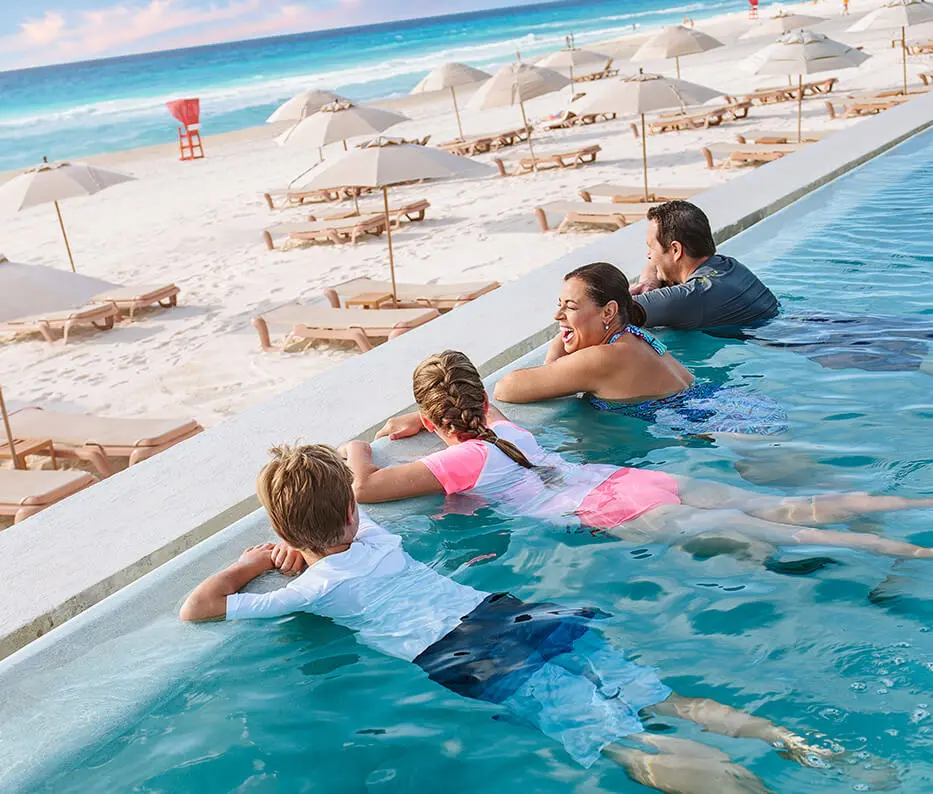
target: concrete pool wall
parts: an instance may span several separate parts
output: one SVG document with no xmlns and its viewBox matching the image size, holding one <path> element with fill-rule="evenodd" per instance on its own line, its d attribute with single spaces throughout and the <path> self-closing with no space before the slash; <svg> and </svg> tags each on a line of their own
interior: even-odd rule
<svg viewBox="0 0 933 794">
<path fill-rule="evenodd" d="M 589 243 L 486 296 L 365 355 L 357 357 L 150 460 L 118 474 L 0 534 L 0 659 L 9 655 L 256 509 L 253 480 L 272 443 L 300 438 L 334 444 L 369 433 L 386 418 L 411 406 L 410 374 L 416 362 L 442 348 L 462 349 L 489 375 L 544 342 L 554 330 L 550 318 L 563 273 L 583 263 L 602 260 L 614 263 L 632 277 L 641 269 L 644 249 L 644 223 L 638 223 Z M 695 200 L 709 215 L 718 241 L 725 240 L 822 185 L 933 124 L 933 95 L 919 98 L 838 132 L 831 137 L 707 192 Z M 35 559 L 41 549 L 41 571 L 26 562 Z"/>
</svg>

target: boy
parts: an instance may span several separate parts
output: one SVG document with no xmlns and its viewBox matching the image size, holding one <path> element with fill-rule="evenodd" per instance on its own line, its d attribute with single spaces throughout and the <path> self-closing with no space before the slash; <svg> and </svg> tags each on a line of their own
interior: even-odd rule
<svg viewBox="0 0 933 794">
<path fill-rule="evenodd" d="M 620 765 L 637 781 L 667 792 L 767 792 L 763 783 L 746 769 L 731 762 L 725 754 L 701 743 L 645 733 L 639 711 L 689 719 L 721 734 L 762 739 L 803 764 L 816 752 L 792 732 L 710 700 L 679 697 L 659 681 L 654 670 L 627 661 L 622 653 L 610 646 L 589 623 L 609 616 L 595 609 L 567 609 L 551 603 L 528 604 L 506 593 L 490 594 L 455 582 L 405 554 L 400 539 L 359 512 L 353 495 L 353 476 L 342 457 L 327 445 L 277 447 L 256 481 L 258 494 L 282 543 L 249 547 L 235 564 L 201 583 L 186 600 L 179 615 L 186 621 L 279 616 L 298 611 L 314 612 L 358 632 L 363 644 L 419 665 L 432 679 L 458 694 L 498 704 L 555 739 L 585 768 L 603 754 Z M 307 566 L 303 573 L 281 590 L 261 594 L 237 593 L 251 579 L 273 568 L 293 574 Z M 617 745 L 623 737 L 657 752 Z"/>
</svg>

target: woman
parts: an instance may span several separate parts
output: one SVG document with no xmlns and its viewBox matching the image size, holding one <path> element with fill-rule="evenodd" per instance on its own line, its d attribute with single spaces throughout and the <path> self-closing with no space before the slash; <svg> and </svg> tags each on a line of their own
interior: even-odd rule
<svg viewBox="0 0 933 794">
<path fill-rule="evenodd" d="M 506 402 L 523 403 L 584 393 L 595 408 L 651 421 L 675 434 L 734 433 L 772 435 L 786 432 L 786 415 L 779 405 L 768 397 L 695 379 L 655 336 L 640 327 L 645 320 L 645 310 L 632 299 L 625 275 L 609 263 L 593 263 L 566 274 L 555 317 L 561 328 L 550 344 L 543 366 L 513 371 L 502 378 L 495 387 L 495 399 Z"/>
<path fill-rule="evenodd" d="M 752 541 L 760 545 L 817 544 L 855 548 L 895 557 L 933 558 L 933 549 L 871 535 L 811 528 L 810 524 L 839 522 L 859 513 L 933 506 L 933 499 L 912 499 L 855 493 L 793 498 L 774 497 L 712 482 L 642 469 L 590 464 L 576 464 L 540 447 L 529 432 L 511 423 L 490 404 L 477 370 L 463 353 L 449 350 L 421 362 L 413 376 L 414 394 L 420 412 L 392 419 L 377 435 L 395 438 L 416 435 L 422 428 L 435 433 L 447 447 L 416 462 L 381 469 L 373 464 L 370 445 L 354 440 L 343 448 L 354 477 L 353 488 L 359 503 L 384 502 L 433 493 L 465 493 L 481 498 L 506 515 L 523 515 L 605 531 L 628 540 L 679 543 L 700 537 L 724 539 L 730 543 Z"/>
</svg>

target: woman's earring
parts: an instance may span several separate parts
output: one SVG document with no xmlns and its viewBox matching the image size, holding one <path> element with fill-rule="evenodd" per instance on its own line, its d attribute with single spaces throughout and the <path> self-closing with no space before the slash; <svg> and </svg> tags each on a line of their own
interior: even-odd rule
<svg viewBox="0 0 933 794">
<path fill-rule="evenodd" d="M 608 331 L 609 327 L 609 324 L 607 323 L 605 324 L 604 325 L 604 330 Z"/>
</svg>

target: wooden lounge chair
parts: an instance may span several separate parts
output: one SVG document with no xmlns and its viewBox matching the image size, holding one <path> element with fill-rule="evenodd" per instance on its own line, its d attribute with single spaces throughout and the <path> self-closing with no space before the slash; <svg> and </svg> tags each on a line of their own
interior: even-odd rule
<svg viewBox="0 0 933 794">
<path fill-rule="evenodd" d="M 907 43 L 906 46 L 907 53 L 910 55 L 914 55 L 933 54 L 933 39 L 924 42 L 916 41 Z"/>
<path fill-rule="evenodd" d="M 595 162 L 598 154 L 601 150 L 600 145 L 592 145 L 574 151 L 551 154 L 533 158 L 529 157 L 521 159 L 513 169 L 510 175 L 518 175 L 528 173 L 537 170 L 545 170 L 555 168 L 575 168 Z M 498 168 L 501 176 L 509 176 L 506 165 L 500 158 L 492 158 Z"/>
<path fill-rule="evenodd" d="M 96 482 L 93 476 L 85 472 L 58 470 L 30 470 L 0 469 L 0 515 L 12 516 L 15 524 L 51 505 L 88 487 Z"/>
<path fill-rule="evenodd" d="M 439 316 L 437 309 L 384 309 L 377 311 L 306 305 L 291 303 L 264 313 L 254 318 L 252 323 L 257 330 L 263 351 L 283 350 L 291 341 L 299 339 L 345 340 L 354 341 L 363 353 L 373 348 L 375 339 L 392 339 Z M 283 326 L 288 330 L 282 345 L 272 345 L 269 330 L 269 325 Z"/>
<path fill-rule="evenodd" d="M 742 165 L 751 164 L 758 165 L 775 160 L 792 153 L 807 145 L 806 143 L 797 143 L 758 145 L 754 144 L 724 143 L 711 144 L 701 149 L 706 161 L 708 168 L 715 168 L 714 155 L 721 155 L 724 159 L 720 162 L 720 167 L 726 167 L 730 165 Z"/>
<path fill-rule="evenodd" d="M 382 213 L 354 216 L 343 219 L 310 222 L 302 224 L 279 224 L 269 228 L 263 232 L 263 237 L 269 250 L 274 250 L 273 236 L 286 236 L 291 239 L 312 242 L 330 242 L 335 244 L 354 243 L 364 234 L 379 235 L 385 230 L 385 219 Z"/>
<path fill-rule="evenodd" d="M 895 95 L 882 98 L 854 98 L 838 100 L 836 103 L 828 101 L 825 104 L 831 119 L 840 118 L 850 118 L 858 116 L 874 115 L 904 103 L 913 97 L 909 95 Z"/>
<path fill-rule="evenodd" d="M 90 325 L 102 330 L 113 329 L 114 322 L 119 314 L 118 308 L 112 303 L 106 304 L 94 304 L 78 308 L 46 312 L 26 317 L 10 319 L 0 323 L 0 333 L 40 333 L 47 342 L 56 342 L 55 331 L 61 331 L 62 335 L 61 340 L 63 344 L 67 343 L 71 329 L 77 326 Z"/>
<path fill-rule="evenodd" d="M 572 224 L 580 224 L 607 227 L 616 230 L 643 219 L 649 208 L 656 206 L 661 202 L 627 204 L 557 201 L 534 208 L 542 231 L 550 230 L 549 216 L 564 216 L 558 227 L 558 233 L 561 233 Z"/>
<path fill-rule="evenodd" d="M 662 114 L 647 122 L 646 129 L 649 134 L 659 134 L 664 132 L 706 128 L 746 117 L 751 106 L 751 102 L 743 101 L 737 101 L 724 105 L 708 107 L 703 106 L 691 108 L 675 113 Z M 634 123 L 630 123 L 630 128 L 637 139 L 640 135 L 639 126 Z"/>
<path fill-rule="evenodd" d="M 385 307 L 397 308 L 412 304 L 444 311 L 463 305 L 499 287 L 500 283 L 495 281 L 443 284 L 418 284 L 396 283 L 396 291 L 397 303 L 393 303 L 391 282 L 362 278 L 358 278 L 325 290 L 324 294 L 333 308 L 340 308 L 350 303 L 357 305 L 365 300 L 366 305 L 381 309 Z"/>
<path fill-rule="evenodd" d="M 430 203 L 424 198 L 389 208 L 389 217 L 392 230 L 399 228 L 404 219 L 411 222 L 424 221 L 426 210 L 430 207 Z M 370 215 L 385 213 L 377 206 L 370 207 L 361 207 L 360 215 L 356 214 L 355 209 L 351 208 L 342 212 L 335 212 L 319 215 L 307 215 L 308 222 L 340 220 Z"/>
<path fill-rule="evenodd" d="M 616 113 L 591 113 L 579 115 L 569 110 L 564 110 L 557 118 L 544 121 L 540 125 L 541 129 L 548 131 L 570 128 L 574 126 L 583 126 L 616 119 Z"/>
<path fill-rule="evenodd" d="M 270 209 L 283 209 L 317 203 L 332 203 L 353 197 L 351 192 L 344 188 L 332 190 L 298 191 L 289 188 L 273 189 L 262 194 Z"/>
<path fill-rule="evenodd" d="M 771 130 L 753 129 L 737 133 L 735 137 L 738 143 L 764 145 L 775 144 L 798 143 L 798 136 L 796 130 Z M 819 141 L 831 134 L 832 130 L 817 131 L 801 130 L 800 142 L 814 142 Z"/>
<path fill-rule="evenodd" d="M 202 432 L 203 426 L 192 420 L 105 417 L 89 414 L 78 414 L 46 410 L 39 407 L 29 407 L 10 413 L 9 420 L 15 438 L 51 438 L 56 457 L 78 459 L 90 462 L 103 477 L 109 477 L 114 470 L 110 459 L 125 459 L 130 467 Z"/>
<path fill-rule="evenodd" d="M 89 299 L 92 303 L 111 304 L 115 306 L 121 314 L 127 314 L 132 322 L 136 310 L 156 305 L 166 308 L 176 307 L 180 290 L 173 282 L 160 286 L 117 286 Z"/>
<path fill-rule="evenodd" d="M 743 96 L 741 100 L 754 104 L 770 104 L 788 101 L 792 101 L 797 99 L 797 85 L 792 86 L 782 86 L 757 89 Z"/>
<path fill-rule="evenodd" d="M 584 202 L 591 202 L 594 197 L 601 198 L 606 198 L 615 203 L 641 203 L 645 201 L 644 188 L 633 185 L 616 185 L 608 183 L 600 183 L 580 190 L 579 194 Z M 687 200 L 709 188 L 680 188 L 658 187 L 649 189 L 648 202 L 664 202 L 676 200 Z"/>
<path fill-rule="evenodd" d="M 514 145 L 527 139 L 531 128 L 524 127 L 510 129 L 488 134 L 468 136 L 461 139 L 456 139 L 440 144 L 439 148 L 449 152 L 463 156 L 469 156 L 485 153 Z"/>
<path fill-rule="evenodd" d="M 605 79 L 617 76 L 620 69 L 612 67 L 612 61 L 610 60 L 604 69 L 596 72 L 580 75 L 574 75 L 573 83 L 582 83 Z"/>
</svg>

